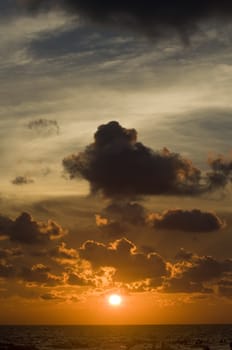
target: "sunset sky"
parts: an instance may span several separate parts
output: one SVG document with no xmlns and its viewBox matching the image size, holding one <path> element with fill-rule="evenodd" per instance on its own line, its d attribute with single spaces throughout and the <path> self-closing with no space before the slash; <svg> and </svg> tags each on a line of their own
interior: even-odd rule
<svg viewBox="0 0 232 350">
<path fill-rule="evenodd" d="M 0 205 L 0 324 L 95 324 L 232 323 L 232 219 L 231 196 L 232 162 L 231 150 L 232 128 L 232 6 L 230 1 L 190 0 L 144 1 L 44 0 L 0 0 L 0 126 L 1 174 Z M 110 305 L 108 299 L 111 294 L 121 295 L 122 302 L 119 306 Z"/>
</svg>

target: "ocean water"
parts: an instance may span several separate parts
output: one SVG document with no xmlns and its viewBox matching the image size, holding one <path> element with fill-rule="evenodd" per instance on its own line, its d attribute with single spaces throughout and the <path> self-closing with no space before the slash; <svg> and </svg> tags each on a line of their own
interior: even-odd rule
<svg viewBox="0 0 232 350">
<path fill-rule="evenodd" d="M 0 326 L 0 350 L 85 350 L 142 350 L 178 350 L 206 350 L 210 349 L 225 350 L 231 350 L 232 334 L 232 325 L 151 325 L 145 326 Z"/>
</svg>

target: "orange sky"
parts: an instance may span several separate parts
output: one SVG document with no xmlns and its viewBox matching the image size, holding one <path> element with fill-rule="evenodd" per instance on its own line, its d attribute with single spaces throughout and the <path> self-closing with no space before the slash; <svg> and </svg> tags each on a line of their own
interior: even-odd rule
<svg viewBox="0 0 232 350">
<path fill-rule="evenodd" d="M 217 3 L 204 2 L 193 5 L 201 7 L 194 14 L 182 9 L 177 20 L 174 2 L 169 2 L 171 21 L 162 2 L 162 22 L 154 8 L 156 2 L 145 2 L 152 8 L 126 7 L 127 1 L 119 2 L 116 10 L 110 1 L 108 6 L 95 13 L 92 2 L 83 2 L 84 8 L 78 6 L 67 8 L 34 9 L 32 14 L 26 5 L 32 2 L 17 2 L 0 0 L 0 30 L 3 34 L 0 43 L 0 142 L 1 164 L 0 213 L 0 324 L 100 324 L 219 323 L 232 322 L 231 298 L 232 294 L 232 217 L 231 200 L 232 162 L 231 158 L 232 28 L 229 19 L 231 14 L 221 1 Z M 123 301 L 119 307 L 108 305 L 107 296 L 112 293 L 121 293 Z M 202 11 L 202 4 L 209 6 L 209 11 Z M 63 3 L 73 6 L 72 0 Z"/>
</svg>

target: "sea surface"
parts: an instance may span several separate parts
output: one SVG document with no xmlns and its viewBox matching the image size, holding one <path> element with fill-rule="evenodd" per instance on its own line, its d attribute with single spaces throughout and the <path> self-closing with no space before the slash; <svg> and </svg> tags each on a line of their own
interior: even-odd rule
<svg viewBox="0 0 232 350">
<path fill-rule="evenodd" d="M 213 349 L 221 350 L 232 350 L 232 325 L 147 325 L 142 326 L 0 326 L 0 350 L 79 350 L 83 349 L 96 350 L 174 350 L 204 350 Z"/>
</svg>

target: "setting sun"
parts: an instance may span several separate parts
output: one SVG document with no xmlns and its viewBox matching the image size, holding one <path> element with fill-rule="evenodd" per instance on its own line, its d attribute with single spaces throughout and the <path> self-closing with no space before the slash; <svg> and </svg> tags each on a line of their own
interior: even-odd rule
<svg viewBox="0 0 232 350">
<path fill-rule="evenodd" d="M 109 296 L 108 301 L 110 305 L 114 306 L 118 306 L 122 303 L 122 299 L 120 295 L 116 294 L 113 294 Z"/>
</svg>

